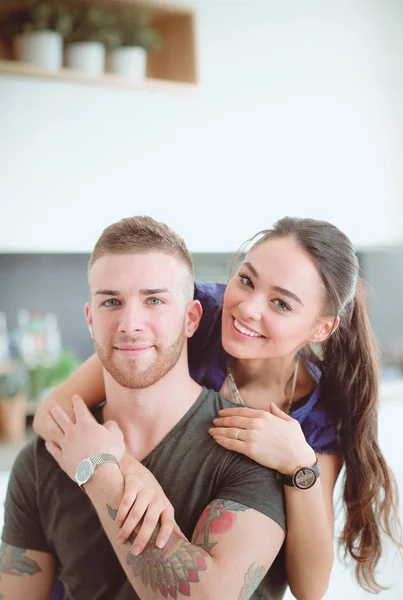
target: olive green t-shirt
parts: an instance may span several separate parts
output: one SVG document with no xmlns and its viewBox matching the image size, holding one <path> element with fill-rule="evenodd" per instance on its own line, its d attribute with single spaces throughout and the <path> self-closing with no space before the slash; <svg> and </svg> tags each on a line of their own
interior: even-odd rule
<svg viewBox="0 0 403 600">
<path fill-rule="evenodd" d="M 2 536 L 4 542 L 20 548 L 49 552 L 56 556 L 59 567 L 58 577 L 64 584 L 66 600 L 134 600 L 139 598 L 128 581 L 88 497 L 59 467 L 46 449 L 42 439 L 36 437 L 20 453 L 12 469 L 5 506 L 5 524 Z M 285 529 L 285 515 L 283 489 L 274 472 L 259 465 L 243 455 L 228 451 L 217 444 L 207 432 L 221 408 L 234 406 L 215 392 L 204 389 L 193 406 L 142 462 L 156 477 L 175 509 L 175 517 L 183 533 L 190 539 L 199 518 L 206 506 L 215 499 L 227 499 L 240 503 L 264 513 Z M 282 597 L 285 587 L 283 561 L 279 558 L 252 597 L 276 600 Z M 101 409 L 96 416 L 102 421 Z"/>
</svg>

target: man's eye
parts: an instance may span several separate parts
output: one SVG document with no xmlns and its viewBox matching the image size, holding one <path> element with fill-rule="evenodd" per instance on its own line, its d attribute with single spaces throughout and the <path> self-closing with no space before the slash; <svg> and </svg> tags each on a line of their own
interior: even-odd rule
<svg viewBox="0 0 403 600">
<path fill-rule="evenodd" d="M 114 299 L 108 299 L 110 300 L 106 300 L 103 305 L 107 307 L 114 307 L 118 305 L 118 300 Z"/>
<path fill-rule="evenodd" d="M 156 298 L 150 298 L 146 301 L 151 305 L 153 306 L 157 306 L 163 303 L 162 302 L 160 299 Z"/>
</svg>

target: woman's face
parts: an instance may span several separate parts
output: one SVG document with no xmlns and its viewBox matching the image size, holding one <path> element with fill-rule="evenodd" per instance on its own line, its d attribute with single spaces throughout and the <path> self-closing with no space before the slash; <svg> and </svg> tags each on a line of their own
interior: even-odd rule
<svg viewBox="0 0 403 600">
<path fill-rule="evenodd" d="M 290 356 L 309 342 L 323 341 L 331 332 L 334 319 L 321 317 L 323 310 L 324 288 L 320 275 L 310 257 L 297 243 L 295 238 L 291 237 L 270 239 L 254 247 L 249 253 L 227 286 L 224 299 L 222 329 L 222 338 L 224 349 L 232 356 L 242 359 L 254 359 L 277 358 Z"/>
</svg>

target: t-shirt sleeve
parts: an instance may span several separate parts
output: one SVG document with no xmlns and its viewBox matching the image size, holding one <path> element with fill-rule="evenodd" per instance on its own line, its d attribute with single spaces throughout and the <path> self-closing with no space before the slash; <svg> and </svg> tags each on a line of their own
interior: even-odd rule
<svg viewBox="0 0 403 600">
<path fill-rule="evenodd" d="M 222 483 L 217 491 L 217 499 L 225 499 L 240 503 L 264 514 L 279 524 L 282 529 L 286 532 L 285 502 L 283 485 L 277 477 L 277 472 L 262 466 L 247 457 L 239 454 L 231 453 L 222 469 Z"/>
<path fill-rule="evenodd" d="M 188 358 L 190 371 L 192 378 L 200 384 L 218 391 L 222 384 L 223 376 L 223 372 L 226 371 L 225 355 L 221 342 L 221 322 L 222 304 L 225 288 L 224 284 L 195 283 L 195 299 L 199 300 L 203 309 L 202 317 L 199 325 L 195 333 L 188 341 Z"/>
<path fill-rule="evenodd" d="M 21 451 L 14 462 L 9 481 L 5 503 L 4 526 L 2 534 L 2 541 L 16 547 L 47 552 L 51 552 L 43 533 L 38 507 L 37 500 L 35 458 L 35 442 L 30 442 Z"/>
<path fill-rule="evenodd" d="M 332 424 L 324 425 L 315 429 L 313 427 L 310 432 L 305 434 L 306 439 L 315 452 L 319 454 L 342 454 L 340 441 L 335 426 Z"/>
<path fill-rule="evenodd" d="M 303 432 L 307 441 L 316 453 L 325 454 L 341 454 L 341 445 L 335 421 L 328 413 L 322 405 L 318 404 L 307 414 L 306 418 L 300 421 Z"/>
</svg>

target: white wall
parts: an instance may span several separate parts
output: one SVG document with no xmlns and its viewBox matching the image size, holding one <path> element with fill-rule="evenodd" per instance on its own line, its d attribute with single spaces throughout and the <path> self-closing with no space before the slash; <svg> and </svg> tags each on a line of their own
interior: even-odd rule
<svg viewBox="0 0 403 600">
<path fill-rule="evenodd" d="M 403 118 L 402 106 L 403 6 L 398 0 L 235 1 L 195 0 L 198 10 L 198 27 L 201 88 L 195 96 L 159 95 L 0 75 L 0 250 L 57 251 L 89 251 L 103 227 L 123 216 L 146 213 L 166 221 L 186 237 L 192 251 L 233 251 L 246 238 L 286 214 L 326 218 L 336 223 L 352 237 L 357 246 L 403 241 L 403 183 L 401 174 Z"/>
</svg>

